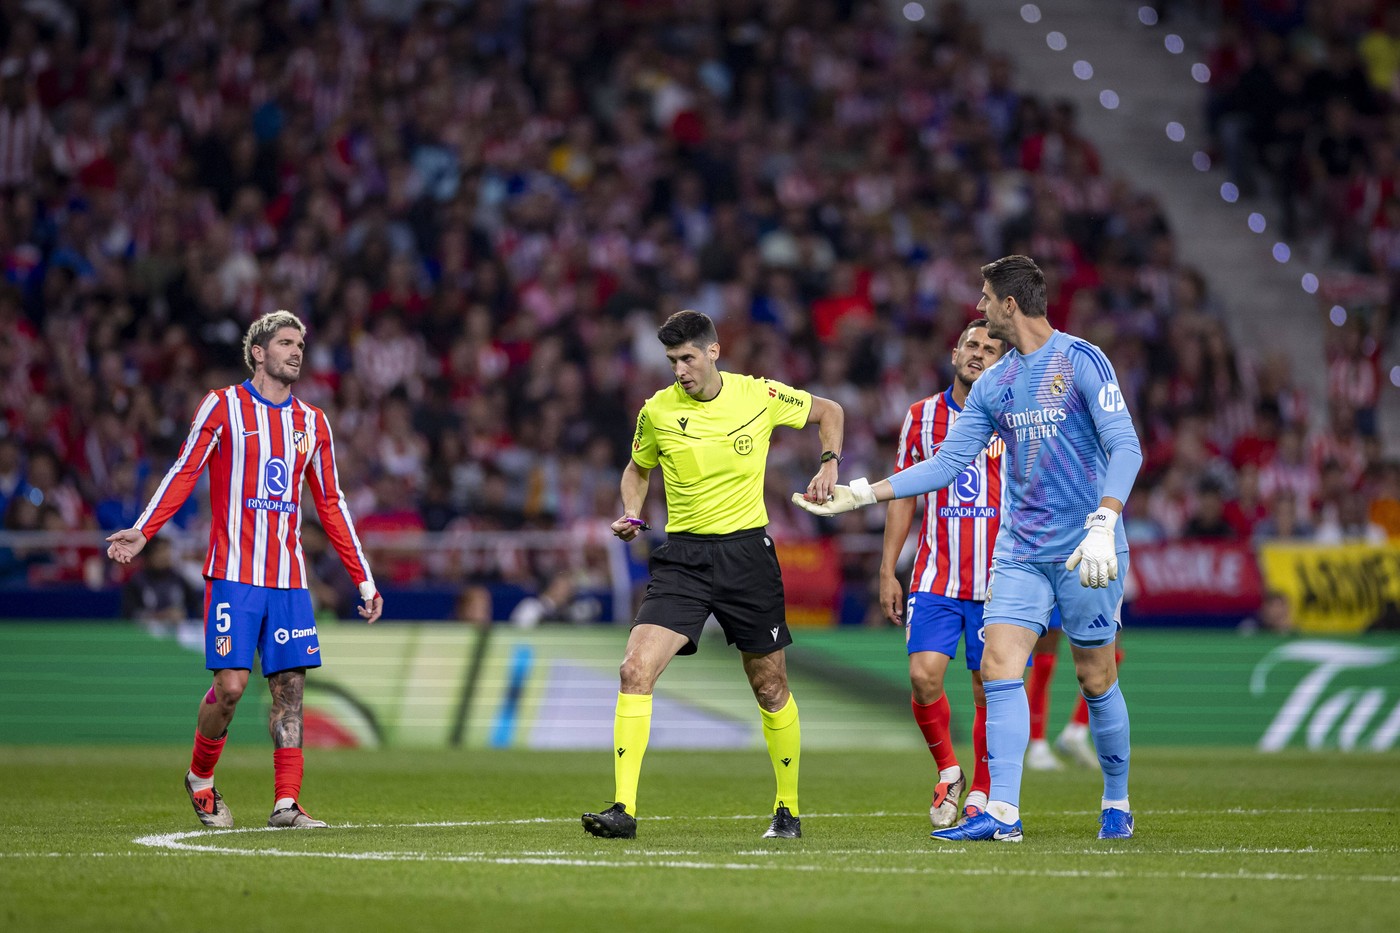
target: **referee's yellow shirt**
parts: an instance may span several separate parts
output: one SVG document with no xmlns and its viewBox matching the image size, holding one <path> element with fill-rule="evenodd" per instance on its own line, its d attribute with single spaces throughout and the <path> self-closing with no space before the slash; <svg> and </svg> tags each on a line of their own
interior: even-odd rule
<svg viewBox="0 0 1400 933">
<path fill-rule="evenodd" d="M 698 401 L 687 395 L 677 382 L 653 395 L 643 406 L 638 416 L 631 456 L 636 465 L 650 470 L 661 464 L 668 512 L 667 532 L 722 534 L 763 526 L 768 523 L 763 494 L 766 460 L 772 431 L 776 426 L 805 427 L 811 411 L 811 394 L 779 382 L 725 372 L 720 393 L 709 401 Z"/>
</svg>

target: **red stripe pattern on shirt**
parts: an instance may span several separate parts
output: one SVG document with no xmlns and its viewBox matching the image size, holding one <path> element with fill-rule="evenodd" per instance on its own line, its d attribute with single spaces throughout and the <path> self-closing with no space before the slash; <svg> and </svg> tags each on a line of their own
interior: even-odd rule
<svg viewBox="0 0 1400 933">
<path fill-rule="evenodd" d="M 909 591 L 937 593 L 953 599 L 985 601 L 992 553 L 999 526 L 1002 503 L 1002 443 L 996 437 L 951 487 L 924 495 L 925 512 Z M 896 462 L 896 473 L 933 456 L 959 415 L 949 404 L 946 391 L 911 404 L 903 425 Z"/>
<path fill-rule="evenodd" d="M 201 402 L 182 450 L 135 526 L 150 539 L 188 499 L 207 463 L 210 471 L 211 527 L 205 577 L 283 589 L 306 588 L 308 579 L 301 544 L 302 486 L 309 486 L 321 523 L 355 585 L 373 578 L 339 483 L 331 430 L 322 411 L 295 398 L 283 407 L 270 407 L 240 385 L 212 391 Z"/>
</svg>

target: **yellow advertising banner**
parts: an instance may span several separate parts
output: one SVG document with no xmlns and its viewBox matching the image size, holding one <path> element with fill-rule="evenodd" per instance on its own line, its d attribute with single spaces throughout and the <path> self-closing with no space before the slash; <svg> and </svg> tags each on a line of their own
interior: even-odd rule
<svg viewBox="0 0 1400 933">
<path fill-rule="evenodd" d="M 1356 544 L 1329 546 L 1286 544 L 1267 544 L 1260 547 L 1259 558 L 1268 589 L 1282 593 L 1289 601 L 1295 623 L 1303 632 L 1348 633 L 1400 627 L 1400 549 L 1394 546 Z"/>
</svg>

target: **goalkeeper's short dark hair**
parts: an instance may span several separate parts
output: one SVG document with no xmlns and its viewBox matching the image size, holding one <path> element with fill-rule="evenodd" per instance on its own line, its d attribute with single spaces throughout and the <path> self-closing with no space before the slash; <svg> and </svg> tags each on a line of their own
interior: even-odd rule
<svg viewBox="0 0 1400 933">
<path fill-rule="evenodd" d="M 1023 255 L 1010 255 L 981 266 L 981 274 L 997 297 L 1003 299 L 1010 297 L 1015 298 L 1023 314 L 1028 317 L 1044 317 L 1047 310 L 1046 285 L 1043 273 L 1033 260 Z"/>
<path fill-rule="evenodd" d="M 718 336 L 713 322 L 708 315 L 694 310 L 682 310 L 671 315 L 658 330 L 657 337 L 669 349 L 688 344 L 704 349 L 718 342 Z"/>
</svg>

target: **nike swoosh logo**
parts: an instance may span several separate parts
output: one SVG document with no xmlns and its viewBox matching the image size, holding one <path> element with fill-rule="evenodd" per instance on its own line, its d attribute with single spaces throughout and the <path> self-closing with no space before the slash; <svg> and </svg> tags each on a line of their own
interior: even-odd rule
<svg viewBox="0 0 1400 933">
<path fill-rule="evenodd" d="M 259 433 L 257 429 L 252 431 L 246 431 L 242 432 L 242 436 L 245 437 L 256 435 Z"/>
<path fill-rule="evenodd" d="M 1000 830 L 996 830 L 992 838 L 995 840 L 1000 840 L 1015 837 L 1020 834 L 1014 832 L 1006 833 Z"/>
<path fill-rule="evenodd" d="M 306 650 L 308 654 L 316 654 L 319 650 L 319 646 L 309 646 Z"/>
</svg>

